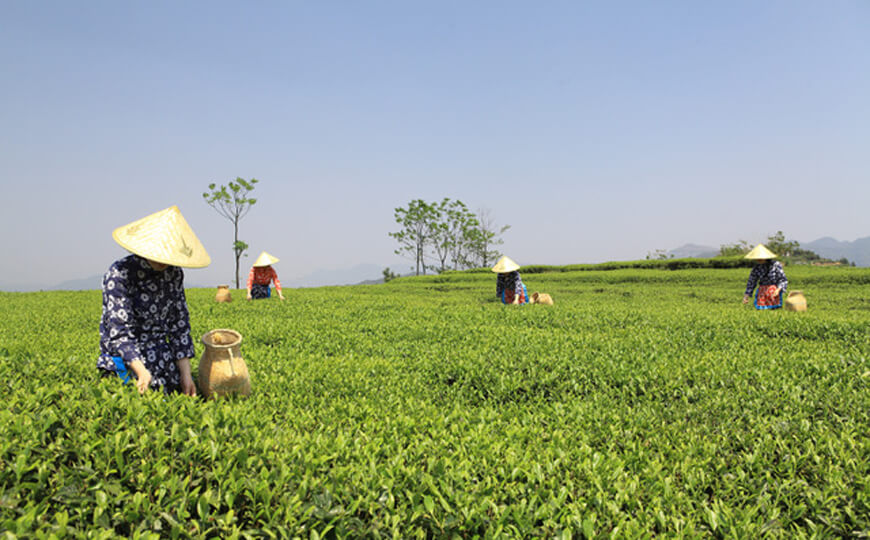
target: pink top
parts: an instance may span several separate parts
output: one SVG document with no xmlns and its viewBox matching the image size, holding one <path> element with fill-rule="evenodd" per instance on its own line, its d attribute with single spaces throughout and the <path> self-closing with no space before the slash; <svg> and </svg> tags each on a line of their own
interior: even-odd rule
<svg viewBox="0 0 870 540">
<path fill-rule="evenodd" d="M 250 291 L 253 284 L 264 285 L 269 285 L 274 280 L 275 288 L 280 294 L 282 288 L 276 272 L 270 265 L 265 267 L 252 267 L 249 273 L 247 284 L 247 290 Z"/>
</svg>

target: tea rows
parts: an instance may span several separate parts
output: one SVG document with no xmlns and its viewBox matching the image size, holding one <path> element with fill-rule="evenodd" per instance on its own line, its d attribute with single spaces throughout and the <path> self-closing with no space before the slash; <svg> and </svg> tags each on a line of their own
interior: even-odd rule
<svg viewBox="0 0 870 540">
<path fill-rule="evenodd" d="M 154 393 L 141 397 L 115 380 L 100 380 L 95 371 L 100 291 L 0 294 L 0 370 L 5 406 L 0 409 L 0 529 L 21 536 L 166 537 L 633 537 L 836 537 L 870 535 L 870 333 L 870 273 L 867 269 L 788 267 L 791 287 L 806 291 L 809 313 L 759 312 L 740 304 L 747 269 L 643 269 L 542 271 L 522 274 L 530 290 L 552 293 L 556 306 L 505 307 L 496 301 L 492 274 L 466 272 L 396 280 L 384 285 L 289 290 L 286 302 L 258 301 L 215 304 L 213 290 L 188 290 L 191 320 L 196 337 L 214 328 L 233 328 L 245 336 L 240 348 L 252 374 L 254 393 L 249 399 L 200 400 Z"/>
</svg>

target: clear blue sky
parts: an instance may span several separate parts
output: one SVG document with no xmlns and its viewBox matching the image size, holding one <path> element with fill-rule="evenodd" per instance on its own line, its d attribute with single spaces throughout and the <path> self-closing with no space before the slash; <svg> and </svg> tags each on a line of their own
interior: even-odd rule
<svg viewBox="0 0 870 540">
<path fill-rule="evenodd" d="M 0 179 L 4 201 L 0 222 L 7 243 L 0 261 L 0 284 L 52 284 L 101 273 L 125 252 L 111 240 L 111 229 L 176 203 L 214 258 L 211 268 L 187 271 L 188 283 L 226 283 L 232 275 L 231 225 L 203 202 L 201 194 L 209 183 L 257 177 L 259 202 L 241 224 L 241 238 L 252 246 L 245 268 L 262 249 L 277 255 L 282 279 L 369 262 L 405 272 L 413 262 L 395 257 L 393 209 L 415 199 L 459 198 L 472 208 L 487 207 L 499 224 L 511 224 L 502 249 L 521 264 L 559 264 L 642 258 L 650 251 L 694 243 L 716 246 L 742 239 L 757 243 L 781 228 L 790 238 L 808 242 L 824 235 L 849 240 L 870 235 L 870 1 L 823 1 L 408 2 L 0 1 Z"/>
</svg>

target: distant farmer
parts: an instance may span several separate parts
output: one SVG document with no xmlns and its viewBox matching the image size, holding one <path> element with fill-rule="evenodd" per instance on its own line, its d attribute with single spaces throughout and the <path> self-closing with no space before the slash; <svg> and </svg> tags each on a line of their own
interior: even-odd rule
<svg viewBox="0 0 870 540">
<path fill-rule="evenodd" d="M 751 271 L 747 283 L 743 303 L 747 304 L 757 284 L 757 290 L 754 303 L 756 309 L 774 309 L 782 307 L 782 296 L 787 288 L 788 282 L 782 264 L 775 260 L 777 256 L 760 243 L 744 257 L 752 260 L 756 263 Z"/>
<path fill-rule="evenodd" d="M 517 271 L 520 267 L 518 264 L 506 256 L 502 256 L 491 270 L 497 273 L 497 285 L 496 292 L 497 296 L 505 304 L 525 304 L 529 303 L 529 299 L 527 290 L 521 279 L 519 272 Z"/>
<path fill-rule="evenodd" d="M 102 284 L 102 315 L 100 325 L 100 355 L 96 364 L 105 376 L 119 376 L 126 384 L 133 375 L 139 393 L 162 387 L 165 393 L 178 392 L 191 396 L 197 395 L 191 372 L 190 360 L 195 353 L 184 289 L 182 267 L 201 268 L 210 265 L 211 258 L 175 205 L 113 230 L 113 239 L 132 254 L 113 263 L 105 274 Z"/>
<path fill-rule="evenodd" d="M 247 300 L 270 298 L 271 294 L 270 284 L 274 281 L 276 291 L 280 299 L 284 300 L 281 285 L 276 272 L 271 265 L 280 261 L 278 259 L 264 251 L 263 251 L 254 263 L 249 273 L 247 284 Z"/>
</svg>

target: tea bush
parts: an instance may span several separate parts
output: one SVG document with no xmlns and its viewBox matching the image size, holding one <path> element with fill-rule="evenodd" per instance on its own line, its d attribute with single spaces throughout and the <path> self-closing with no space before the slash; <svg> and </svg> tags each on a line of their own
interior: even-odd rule
<svg viewBox="0 0 870 540">
<path fill-rule="evenodd" d="M 0 528 L 9 537 L 446 537 L 516 537 L 609 538 L 667 536 L 757 538 L 870 536 L 870 269 L 787 267 L 792 289 L 804 289 L 810 312 L 758 311 L 740 304 L 748 269 L 573 269 L 523 274 L 529 290 L 552 293 L 556 306 L 502 306 L 495 298 L 494 275 L 468 271 L 398 279 L 383 285 L 286 290 L 287 301 L 245 302 L 243 292 L 233 291 L 235 303 L 215 304 L 213 289 L 187 290 L 194 337 L 216 328 L 234 328 L 244 336 L 241 349 L 253 377 L 252 397 L 211 401 L 137 391 L 96 373 L 100 291 L 0 293 L 0 376 L 5 404 L 0 410 Z"/>
</svg>

